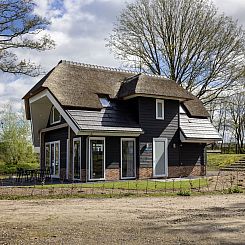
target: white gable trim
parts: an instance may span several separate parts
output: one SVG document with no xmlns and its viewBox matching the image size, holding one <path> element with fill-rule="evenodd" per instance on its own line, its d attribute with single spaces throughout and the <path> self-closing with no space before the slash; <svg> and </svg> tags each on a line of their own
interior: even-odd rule
<svg viewBox="0 0 245 245">
<path fill-rule="evenodd" d="M 61 115 L 72 129 L 76 135 L 78 134 L 79 130 L 77 127 L 67 114 L 60 105 L 56 99 L 50 92 L 50 91 L 46 89 L 41 92 L 37 94 L 29 99 L 29 103 L 31 104 L 39 100 L 44 97 L 47 97 L 50 101 L 55 107 L 59 112 Z"/>
</svg>

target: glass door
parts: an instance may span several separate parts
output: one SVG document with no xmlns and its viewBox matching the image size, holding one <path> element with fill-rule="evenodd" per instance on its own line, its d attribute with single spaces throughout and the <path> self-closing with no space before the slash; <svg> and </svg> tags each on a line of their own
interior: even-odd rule
<svg viewBox="0 0 245 245">
<path fill-rule="evenodd" d="M 73 139 L 73 179 L 76 180 L 81 180 L 81 139 L 79 138 L 75 139 Z"/>
<path fill-rule="evenodd" d="M 154 139 L 153 140 L 153 176 L 156 177 L 162 177 L 167 176 L 168 166 L 168 155 L 167 148 L 168 150 L 167 143 L 167 139 L 163 138 L 156 138 Z"/>
<path fill-rule="evenodd" d="M 89 153 L 90 151 L 89 158 L 89 179 L 92 180 L 104 180 L 105 178 L 105 138 L 90 138 L 89 141 Z"/>
<path fill-rule="evenodd" d="M 128 138 L 130 139 L 121 139 L 121 177 L 122 179 L 126 179 L 135 178 L 136 176 L 136 156 L 135 143 L 135 139 Z"/>
<path fill-rule="evenodd" d="M 54 142 L 50 142 L 45 144 L 45 169 L 50 171 L 51 176 L 54 177 L 59 177 L 60 165 L 60 142 L 58 141 Z"/>
</svg>

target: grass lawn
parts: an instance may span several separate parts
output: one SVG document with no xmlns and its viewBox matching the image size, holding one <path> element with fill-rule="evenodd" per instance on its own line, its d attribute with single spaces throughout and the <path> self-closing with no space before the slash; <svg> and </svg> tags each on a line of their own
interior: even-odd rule
<svg viewBox="0 0 245 245">
<path fill-rule="evenodd" d="M 175 190 L 182 189 L 199 188 L 199 184 L 201 188 L 202 187 L 207 185 L 207 183 L 206 179 L 202 179 L 184 180 L 167 181 L 165 182 L 148 180 L 141 180 L 133 181 L 135 180 L 126 181 L 106 182 L 88 183 L 68 184 L 56 184 L 52 185 L 36 186 L 36 188 L 72 188 L 70 187 L 79 188 L 96 188 L 115 189 L 144 190 L 148 189 L 149 190 L 155 190 L 172 189 L 174 188 Z"/>
<path fill-rule="evenodd" d="M 222 154 L 212 153 L 208 153 L 207 155 L 208 165 L 207 163 L 208 169 L 209 170 L 217 170 L 222 167 L 224 167 L 231 164 L 243 158 L 245 158 L 245 154 Z"/>
</svg>

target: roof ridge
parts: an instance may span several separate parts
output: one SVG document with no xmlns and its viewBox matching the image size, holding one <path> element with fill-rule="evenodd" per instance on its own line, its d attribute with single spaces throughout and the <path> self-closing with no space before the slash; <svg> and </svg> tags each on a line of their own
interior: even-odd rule
<svg viewBox="0 0 245 245">
<path fill-rule="evenodd" d="M 65 60 L 59 60 L 61 61 L 57 64 L 65 63 L 64 64 L 80 66 L 87 68 L 92 68 L 104 70 L 108 71 L 121 72 L 135 74 L 135 76 L 139 75 L 144 75 L 152 77 L 169 79 L 161 75 L 157 75 L 144 72 L 140 72 L 132 71 L 124 69 L 116 68 L 105 66 L 95 65 L 83 63 L 71 61 Z"/>
</svg>

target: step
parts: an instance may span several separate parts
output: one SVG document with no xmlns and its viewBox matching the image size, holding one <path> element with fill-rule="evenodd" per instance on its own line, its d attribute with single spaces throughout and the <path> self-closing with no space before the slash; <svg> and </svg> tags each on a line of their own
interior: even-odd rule
<svg viewBox="0 0 245 245">
<path fill-rule="evenodd" d="M 245 168 L 229 168 L 228 167 L 224 168 L 220 169 L 220 170 L 225 171 L 245 171 Z"/>
<path fill-rule="evenodd" d="M 232 164 L 229 166 L 226 167 L 236 167 L 245 168 L 245 164 Z"/>
</svg>

